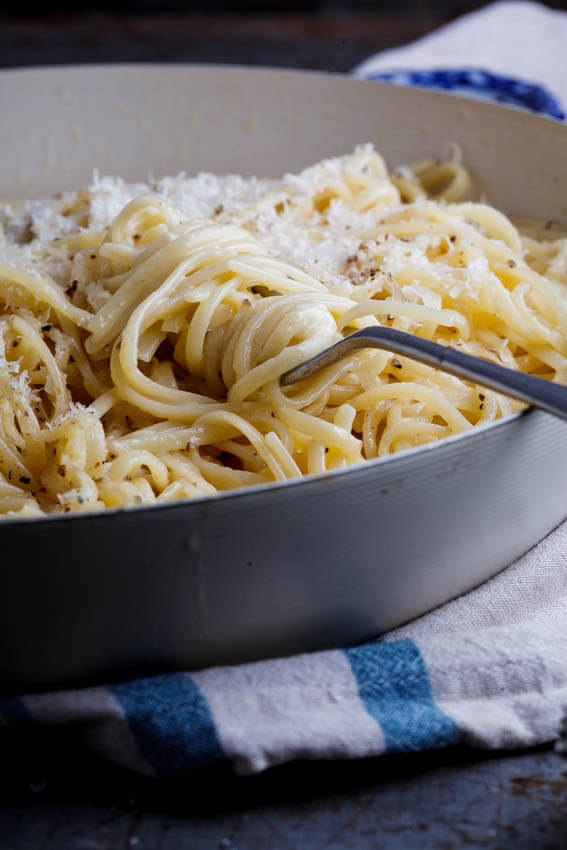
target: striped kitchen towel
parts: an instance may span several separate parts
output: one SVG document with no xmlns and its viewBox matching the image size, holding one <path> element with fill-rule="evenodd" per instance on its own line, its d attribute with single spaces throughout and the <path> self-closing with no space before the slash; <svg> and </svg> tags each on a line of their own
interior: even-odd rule
<svg viewBox="0 0 567 850">
<path fill-rule="evenodd" d="M 387 636 L 356 647 L 197 672 L 169 674 L 77 690 L 0 699 L 0 739 L 19 726 L 78 726 L 93 749 L 104 757 L 139 772 L 160 776 L 179 776 L 199 767 L 229 759 L 239 773 L 252 773 L 293 759 L 351 758 L 445 747 L 457 743 L 486 748 L 526 747 L 556 740 L 567 703 L 567 522 L 522 558 L 485 585 Z M 561 119 L 567 103 L 567 15 L 529 3 L 507 3 L 484 9 L 407 48 L 370 59 L 355 71 L 358 76 L 451 88 L 533 109 Z M 528 82 L 514 74 L 520 67 Z"/>
<path fill-rule="evenodd" d="M 559 734 L 562 710 L 567 704 L 567 522 L 522 558 L 485 585 L 383 638 L 351 648 L 202 671 L 191 674 L 175 673 L 79 690 L 0 699 L 0 721 L 7 735 L 16 725 L 79 726 L 91 747 L 104 757 L 136 771 L 159 776 L 179 776 L 199 767 L 229 759 L 239 773 L 252 773 L 294 759 L 351 758 L 445 747 L 455 743 L 488 748 L 527 747 L 554 740 Z"/>
<path fill-rule="evenodd" d="M 532 2 L 499 2 L 471 13 L 406 47 L 383 52 L 364 61 L 352 72 L 359 78 L 441 89 L 463 95 L 496 101 L 564 120 L 567 109 L 567 14 Z"/>
</svg>

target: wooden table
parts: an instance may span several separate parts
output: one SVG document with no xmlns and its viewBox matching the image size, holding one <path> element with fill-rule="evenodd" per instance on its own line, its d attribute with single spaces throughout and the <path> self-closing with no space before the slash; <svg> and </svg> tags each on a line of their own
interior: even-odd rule
<svg viewBox="0 0 567 850">
<path fill-rule="evenodd" d="M 114 17 L 107 15 L 55 15 L 47 17 L 0 17 L 0 66 L 73 63 L 135 61 L 231 63 L 305 68 L 347 72 L 372 53 L 416 39 L 444 22 L 446 16 L 430 14 L 397 15 L 390 13 L 382 15 L 337 15 L 321 17 L 294 15 L 231 16 L 173 15 L 157 15 Z"/>
<path fill-rule="evenodd" d="M 368 847 L 377 850 L 456 850 L 469 847 L 490 850 L 556 850 L 567 847 L 567 776 L 563 760 L 547 748 L 521 754 L 482 754 L 458 749 L 422 756 L 390 757 L 353 762 L 295 763 L 252 777 L 238 777 L 225 768 L 203 771 L 184 781 L 164 783 L 141 778 L 95 760 L 71 733 L 50 732 L 47 736 L 27 733 L 23 739 L 11 733 L 9 742 L 2 740 L 0 847 L 4 850 L 186 850 L 351 850 Z"/>
<path fill-rule="evenodd" d="M 235 850 L 320 850 L 324 848 L 372 848 L 383 850 L 448 850 L 464 847 L 481 847 L 490 850 L 556 850 L 567 847 L 567 779 L 564 762 L 547 747 L 527 753 L 490 755 L 456 749 L 440 753 L 355 762 L 294 764 L 254 777 L 236 777 L 227 768 L 212 769 L 178 783 L 155 783 L 95 760 L 72 731 L 38 730 L 24 734 L 1 733 L 0 809 L 0 847 L 4 850 L 137 850 L 224 848 Z M 415 39 L 444 22 L 446 15 L 389 12 L 381 15 L 273 16 L 252 17 L 160 15 L 116 18 L 108 15 L 0 18 L 0 65 L 9 66 L 82 62 L 131 61 L 225 62 L 347 71 L 371 53 Z"/>
</svg>

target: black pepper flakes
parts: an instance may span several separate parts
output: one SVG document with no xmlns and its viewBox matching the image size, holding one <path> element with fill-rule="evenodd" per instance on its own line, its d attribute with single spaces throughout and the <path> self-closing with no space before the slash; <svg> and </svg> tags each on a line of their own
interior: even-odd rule
<svg viewBox="0 0 567 850">
<path fill-rule="evenodd" d="M 393 357 L 392 364 L 395 368 L 401 369 L 402 368 L 402 364 L 398 359 L 394 358 Z"/>
<path fill-rule="evenodd" d="M 20 476 L 19 479 L 20 483 L 24 484 L 25 485 L 29 485 L 31 482 L 31 478 L 27 476 Z"/>
<path fill-rule="evenodd" d="M 48 332 L 51 330 L 52 326 L 51 324 L 44 324 L 41 329 L 42 331 L 47 333 Z"/>
<path fill-rule="evenodd" d="M 516 266 L 516 262 L 513 260 L 511 259 L 507 261 L 507 263 L 508 267 L 513 268 L 517 267 Z"/>
<path fill-rule="evenodd" d="M 70 297 L 76 292 L 78 285 L 78 281 L 77 279 L 73 279 L 69 287 L 65 290 L 65 294 L 69 297 Z"/>
<path fill-rule="evenodd" d="M 215 216 L 219 215 L 223 212 L 224 208 L 222 204 L 218 204 L 215 208 L 214 210 L 214 214 Z"/>
</svg>

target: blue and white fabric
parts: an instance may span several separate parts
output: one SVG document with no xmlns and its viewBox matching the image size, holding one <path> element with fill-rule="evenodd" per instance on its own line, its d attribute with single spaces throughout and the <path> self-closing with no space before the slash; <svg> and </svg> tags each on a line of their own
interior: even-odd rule
<svg viewBox="0 0 567 850">
<path fill-rule="evenodd" d="M 528 747 L 556 740 L 567 701 L 567 522 L 528 553 L 485 585 L 402 628 L 360 646 L 191 673 L 173 673 L 76 690 L 0 698 L 0 741 L 16 727 L 78 727 L 95 752 L 134 771 L 157 776 L 179 776 L 203 766 L 228 761 L 241 773 L 253 773 L 293 759 L 351 758 L 428 750 L 460 744 L 494 749 Z M 361 76 L 471 90 L 560 118 L 567 102 L 567 16 L 526 2 L 491 6 L 410 47 L 369 60 L 355 72 Z M 540 53 L 541 68 L 526 46 Z M 515 68 L 533 83 L 515 79 Z"/>
<path fill-rule="evenodd" d="M 567 110 L 567 14 L 532 2 L 499 2 L 464 16 L 433 33 L 406 47 L 385 51 L 364 61 L 353 72 L 357 77 L 452 91 L 457 94 L 503 103 L 564 120 Z"/>
<path fill-rule="evenodd" d="M 558 99 L 543 86 L 476 68 L 453 68 L 444 69 L 377 71 L 367 74 L 365 78 L 370 80 L 442 90 L 463 96 L 472 97 L 522 108 L 560 120 L 565 120 L 566 115 Z"/>
</svg>

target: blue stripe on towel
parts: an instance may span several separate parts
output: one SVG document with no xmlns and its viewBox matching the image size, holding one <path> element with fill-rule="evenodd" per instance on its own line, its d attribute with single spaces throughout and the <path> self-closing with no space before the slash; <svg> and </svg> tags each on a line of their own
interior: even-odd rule
<svg viewBox="0 0 567 850">
<path fill-rule="evenodd" d="M 0 698 L 0 714 L 4 717 L 6 724 L 13 725 L 34 722 L 23 700 L 17 696 L 12 698 Z"/>
<path fill-rule="evenodd" d="M 367 711 L 379 724 L 383 732 L 387 751 L 417 751 L 450 745 L 455 741 L 456 733 L 455 723 L 435 705 L 426 665 L 416 644 L 408 639 L 392 641 L 380 640 L 344 651 L 358 683 L 360 697 Z"/>
<path fill-rule="evenodd" d="M 560 120 L 566 120 L 565 112 L 556 97 L 543 86 L 476 68 L 455 68 L 449 69 L 405 70 L 366 72 L 362 76 L 366 79 L 403 85 L 407 85 L 444 90 L 516 106 Z"/>
<path fill-rule="evenodd" d="M 214 763 L 226 757 L 221 747 L 208 703 L 197 686 L 187 674 L 178 673 L 134 680 L 122 684 L 112 685 L 109 689 L 121 704 L 131 731 L 143 756 L 158 775 L 177 775 L 192 769 Z"/>
</svg>

